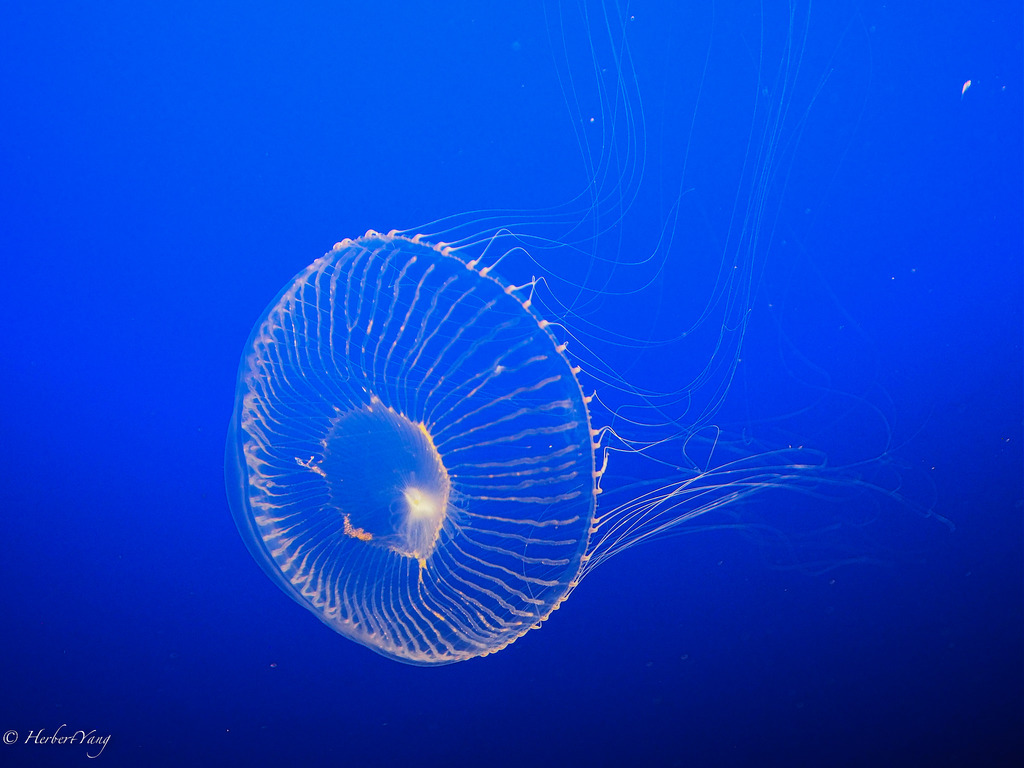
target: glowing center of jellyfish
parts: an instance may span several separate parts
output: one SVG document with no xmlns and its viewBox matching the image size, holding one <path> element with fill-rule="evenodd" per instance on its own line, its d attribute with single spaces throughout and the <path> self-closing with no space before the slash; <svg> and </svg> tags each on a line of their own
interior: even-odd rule
<svg viewBox="0 0 1024 768">
<path fill-rule="evenodd" d="M 424 562 L 435 549 L 448 508 L 450 485 L 448 474 L 426 426 L 410 419 L 373 397 L 368 405 L 337 415 L 323 441 L 324 459 L 321 467 L 329 489 L 332 510 L 342 517 L 342 531 L 349 537 L 372 546 L 383 547 L 398 555 Z"/>
<path fill-rule="evenodd" d="M 423 493 L 419 488 L 411 487 L 404 491 L 404 497 L 407 505 L 408 517 L 414 520 L 432 519 L 437 517 L 441 510 L 435 500 L 428 495 Z"/>
</svg>

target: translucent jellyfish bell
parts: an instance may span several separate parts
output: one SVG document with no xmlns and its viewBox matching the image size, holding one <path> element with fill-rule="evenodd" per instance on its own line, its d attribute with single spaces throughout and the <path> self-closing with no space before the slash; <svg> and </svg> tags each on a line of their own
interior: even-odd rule
<svg viewBox="0 0 1024 768">
<path fill-rule="evenodd" d="M 444 664 L 500 650 L 545 619 L 572 590 L 585 564 L 594 521 L 599 476 L 586 398 L 563 348 L 523 292 L 457 257 L 451 249 L 369 231 L 365 237 L 341 243 L 294 278 L 256 324 L 242 357 L 227 452 L 229 498 L 235 520 L 252 554 L 276 583 L 330 627 L 386 656 L 414 664 Z"/>
</svg>

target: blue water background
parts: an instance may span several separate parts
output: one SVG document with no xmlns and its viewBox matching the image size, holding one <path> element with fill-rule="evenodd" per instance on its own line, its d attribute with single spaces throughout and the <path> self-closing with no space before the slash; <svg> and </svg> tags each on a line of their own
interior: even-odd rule
<svg viewBox="0 0 1024 768">
<path fill-rule="evenodd" d="M 1019 765 L 1022 757 L 1022 293 L 1021 8 L 1011 2 L 887 4 L 868 1 L 855 9 L 818 4 L 803 66 L 811 85 L 833 70 L 819 95 L 792 94 L 795 111 L 810 110 L 799 144 L 781 162 L 791 174 L 772 226 L 747 346 L 759 372 L 740 375 L 726 413 L 791 414 L 794 395 L 820 403 L 808 383 L 827 382 L 825 408 L 856 392 L 859 416 L 833 431 L 794 419 L 774 423 L 846 461 L 885 453 L 900 461 L 910 504 L 838 502 L 769 497 L 745 510 L 751 523 L 639 546 L 597 570 L 547 624 L 498 655 L 437 670 L 398 665 L 339 637 L 282 594 L 252 561 L 235 530 L 224 497 L 222 459 L 240 349 L 260 311 L 292 275 L 339 239 L 477 208 L 555 204 L 581 188 L 579 150 L 548 51 L 552 24 L 535 4 L 504 10 L 477 3 L 272 4 L 7 3 L 0 13 L 0 328 L 0 511 L 1 527 L 0 731 L 18 731 L 20 743 L 0 747 L 2 765 L 91 764 L 80 747 L 21 743 L 32 730 L 93 729 L 112 738 L 96 765 L 788 765 Z M 652 139 L 649 177 L 656 190 L 664 137 L 686 134 L 684 116 L 728 114 L 751 86 L 757 7 L 728 2 L 683 13 L 641 2 L 628 8 Z M 734 180 L 714 178 L 716 156 L 744 155 L 746 136 L 692 136 L 694 216 L 717 234 L 737 192 Z M 682 33 L 706 44 L 730 24 L 748 24 L 747 47 L 674 52 L 665 40 Z M 653 203 L 634 212 L 634 229 L 656 231 L 666 210 Z M 753 521 L 791 531 L 799 553 L 757 534 Z M 808 529 L 874 518 L 865 528 L 803 540 Z M 687 86 L 708 56 L 717 73 L 697 98 Z M 653 355 L 633 375 L 657 382 L 662 361 Z M 625 316 L 606 320 L 641 336 L 652 329 Z M 771 41 L 786 33 L 777 9 L 765 26 Z"/>
</svg>

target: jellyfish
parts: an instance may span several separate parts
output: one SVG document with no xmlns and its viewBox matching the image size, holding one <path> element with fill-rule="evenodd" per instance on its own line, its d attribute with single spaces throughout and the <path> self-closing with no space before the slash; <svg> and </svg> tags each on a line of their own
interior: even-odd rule
<svg viewBox="0 0 1024 768">
<path fill-rule="evenodd" d="M 279 586 L 336 631 L 389 657 L 415 664 L 443 664 L 497 652 L 540 624 L 567 598 L 590 568 L 645 532 L 661 508 L 678 508 L 688 496 L 691 516 L 761 486 L 764 460 L 716 468 L 601 514 L 598 503 L 608 456 L 591 416 L 577 367 L 531 300 L 531 285 L 510 285 L 477 261 L 463 261 L 449 245 L 371 231 L 359 239 L 342 241 L 292 280 L 254 328 L 242 362 L 227 461 L 233 515 L 252 554 Z"/>
<path fill-rule="evenodd" d="M 281 589 L 334 631 L 391 659 L 415 665 L 443 665 L 496 653 L 543 624 L 597 566 L 638 543 L 677 531 L 684 522 L 774 488 L 813 489 L 852 481 L 829 470 L 822 454 L 797 446 L 755 448 L 750 440 L 728 439 L 713 421 L 735 375 L 765 247 L 761 239 L 770 223 L 788 97 L 758 104 L 740 182 L 746 190 L 700 321 L 711 332 L 711 352 L 684 389 L 661 392 L 631 384 L 591 343 L 606 338 L 622 346 L 668 343 L 589 324 L 588 308 L 618 289 L 609 276 L 594 278 L 595 263 L 622 268 L 620 237 L 643 180 L 645 128 L 627 41 L 629 18 L 610 23 L 607 15 L 582 25 L 597 65 L 607 56 L 611 68 L 590 67 L 605 129 L 598 139 L 579 134 L 588 181 L 580 195 L 546 210 L 478 210 L 407 230 L 373 231 L 340 242 L 291 279 L 258 320 L 243 350 L 226 450 L 227 487 L 232 515 L 252 556 Z M 648 285 L 661 279 L 680 249 L 674 241 L 685 184 L 681 184 L 654 246 L 636 260 Z M 798 73 L 800 24 L 790 17 L 778 83 L 786 94 Z M 560 267 L 513 282 L 503 269 L 512 263 L 551 262 L 557 252 Z M 583 85 L 561 73 L 576 105 Z M 666 337 L 677 344 L 689 331 Z"/>
</svg>

